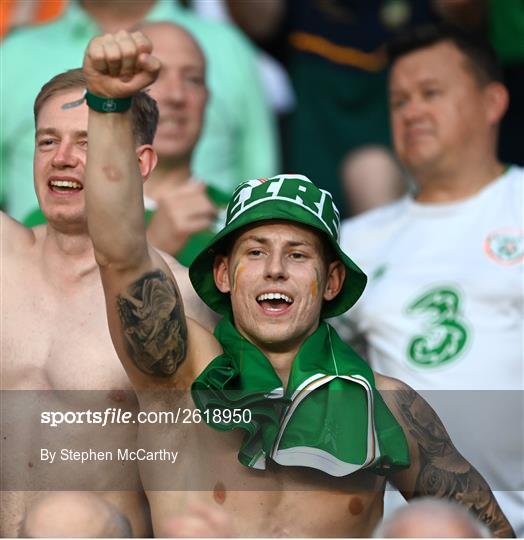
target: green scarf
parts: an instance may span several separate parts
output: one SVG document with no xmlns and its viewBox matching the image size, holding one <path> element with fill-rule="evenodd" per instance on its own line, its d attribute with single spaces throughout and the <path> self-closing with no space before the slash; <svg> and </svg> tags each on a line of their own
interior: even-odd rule
<svg viewBox="0 0 524 540">
<path fill-rule="evenodd" d="M 211 427 L 224 432 L 239 428 L 247 431 L 238 455 L 240 463 L 250 467 L 265 470 L 267 457 L 282 465 L 305 466 L 321 470 L 333 476 L 344 476 L 364 468 L 380 474 L 409 466 L 409 453 L 404 433 L 376 389 L 372 370 L 352 349 L 341 340 L 331 326 L 323 321 L 315 332 L 307 338 L 293 362 L 286 392 L 268 359 L 252 344 L 240 335 L 229 318 L 225 316 L 216 327 L 215 334 L 225 352 L 213 360 L 191 386 L 194 401 Z M 237 409 L 251 414 L 240 414 L 230 422 L 224 421 L 232 415 L 212 414 L 216 409 L 220 411 Z"/>
</svg>

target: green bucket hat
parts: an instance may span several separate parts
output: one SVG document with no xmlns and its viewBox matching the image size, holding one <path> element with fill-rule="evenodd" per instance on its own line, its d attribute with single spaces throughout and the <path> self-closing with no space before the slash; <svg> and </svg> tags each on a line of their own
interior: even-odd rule
<svg viewBox="0 0 524 540">
<path fill-rule="evenodd" d="M 324 302 L 321 314 L 322 319 L 342 314 L 355 304 L 365 288 L 367 277 L 362 271 L 341 249 L 338 242 L 339 235 L 340 215 L 329 192 L 318 188 L 307 177 L 300 175 L 279 175 L 274 177 L 246 181 L 238 185 L 228 205 L 225 225 L 199 254 L 189 268 L 189 277 L 197 293 L 210 308 L 221 314 L 229 313 L 231 309 L 229 294 L 221 293 L 215 285 L 213 274 L 213 265 L 216 254 L 221 253 L 219 248 L 225 239 L 235 231 L 248 225 L 258 225 L 265 221 L 282 220 L 305 225 L 321 232 L 328 238 L 335 253 L 345 266 L 346 275 L 343 287 L 335 299 Z"/>
</svg>

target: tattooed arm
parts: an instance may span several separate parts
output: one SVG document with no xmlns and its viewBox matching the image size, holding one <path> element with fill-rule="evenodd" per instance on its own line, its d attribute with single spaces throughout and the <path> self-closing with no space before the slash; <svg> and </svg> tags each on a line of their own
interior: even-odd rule
<svg viewBox="0 0 524 540">
<path fill-rule="evenodd" d="M 124 335 L 126 347 L 129 355 L 140 370 L 146 374 L 164 377 L 168 377 L 174 374 L 187 355 L 187 327 L 180 296 L 172 279 L 159 269 L 145 274 L 129 286 L 126 293 L 117 295 L 117 311 Z"/>
<path fill-rule="evenodd" d="M 377 375 L 377 385 L 389 407 L 403 428 L 409 444 L 411 464 L 408 469 L 391 476 L 390 480 L 408 500 L 414 497 L 431 496 L 452 499 L 464 505 L 491 529 L 492 533 L 498 537 L 514 537 L 514 532 L 493 495 L 489 486 L 479 473 L 455 448 L 438 416 L 425 400 L 409 386 L 399 381 Z"/>
<path fill-rule="evenodd" d="M 213 337 L 197 325 L 185 317 L 181 296 L 172 273 L 160 254 L 147 244 L 145 230 L 142 183 L 155 167 L 156 156 L 150 144 L 142 144 L 134 129 L 131 111 L 106 113 L 90 109 L 88 117 L 88 143 L 85 190 L 88 227 L 102 279 L 111 336 L 118 354 L 135 388 L 169 387 L 185 379 L 185 387 L 211 356 L 216 347 Z M 88 91 L 96 95 L 119 99 L 133 96 L 156 80 L 160 64 L 151 54 L 151 44 L 142 34 L 121 32 L 115 35 L 108 34 L 92 40 L 85 54 L 83 70 L 87 80 Z M 191 341 L 199 342 L 198 355 L 191 345 Z M 143 110 L 142 115 L 150 118 L 152 110 Z M 142 95 L 142 103 L 148 99 Z M 150 103 L 144 109 L 152 109 Z"/>
</svg>

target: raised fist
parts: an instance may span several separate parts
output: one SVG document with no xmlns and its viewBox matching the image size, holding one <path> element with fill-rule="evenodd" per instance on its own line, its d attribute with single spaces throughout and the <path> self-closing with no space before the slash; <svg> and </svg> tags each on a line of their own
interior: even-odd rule
<svg viewBox="0 0 524 540">
<path fill-rule="evenodd" d="M 87 87 L 90 92 L 103 97 L 122 98 L 130 96 L 151 85 L 157 78 L 161 65 L 160 61 L 155 57 L 151 55 L 152 45 L 148 38 L 140 32 L 132 32 L 120 31 L 115 34 L 108 34 L 94 38 L 89 43 L 84 56 L 83 69 L 87 79 Z"/>
</svg>

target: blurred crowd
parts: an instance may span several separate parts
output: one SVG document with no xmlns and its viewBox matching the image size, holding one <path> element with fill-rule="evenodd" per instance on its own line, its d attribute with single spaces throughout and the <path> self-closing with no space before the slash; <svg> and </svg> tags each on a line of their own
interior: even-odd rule
<svg viewBox="0 0 524 540">
<path fill-rule="evenodd" d="M 386 43 L 409 27 L 443 20 L 488 36 L 504 69 L 504 79 L 512 99 L 501 126 L 498 152 L 503 162 L 524 164 L 524 154 L 519 136 L 523 118 L 524 12 L 519 0 L 371 0 L 158 0 L 103 2 L 99 1 L 57 0 L 26 1 L 6 0 L 1 5 L 2 67 L 2 207 L 18 220 L 25 220 L 37 206 L 31 183 L 32 130 L 31 99 L 52 73 L 79 65 L 85 43 L 100 30 L 110 31 L 146 20 L 172 20 L 192 31 L 208 57 L 210 97 L 202 134 L 193 159 L 193 173 L 204 182 L 228 194 L 244 178 L 269 176 L 282 170 L 297 171 L 313 178 L 322 187 L 331 191 L 345 218 L 399 197 L 410 187 L 409 177 L 393 156 L 388 116 Z M 14 79 L 24 84 L 10 84 Z"/>
</svg>

